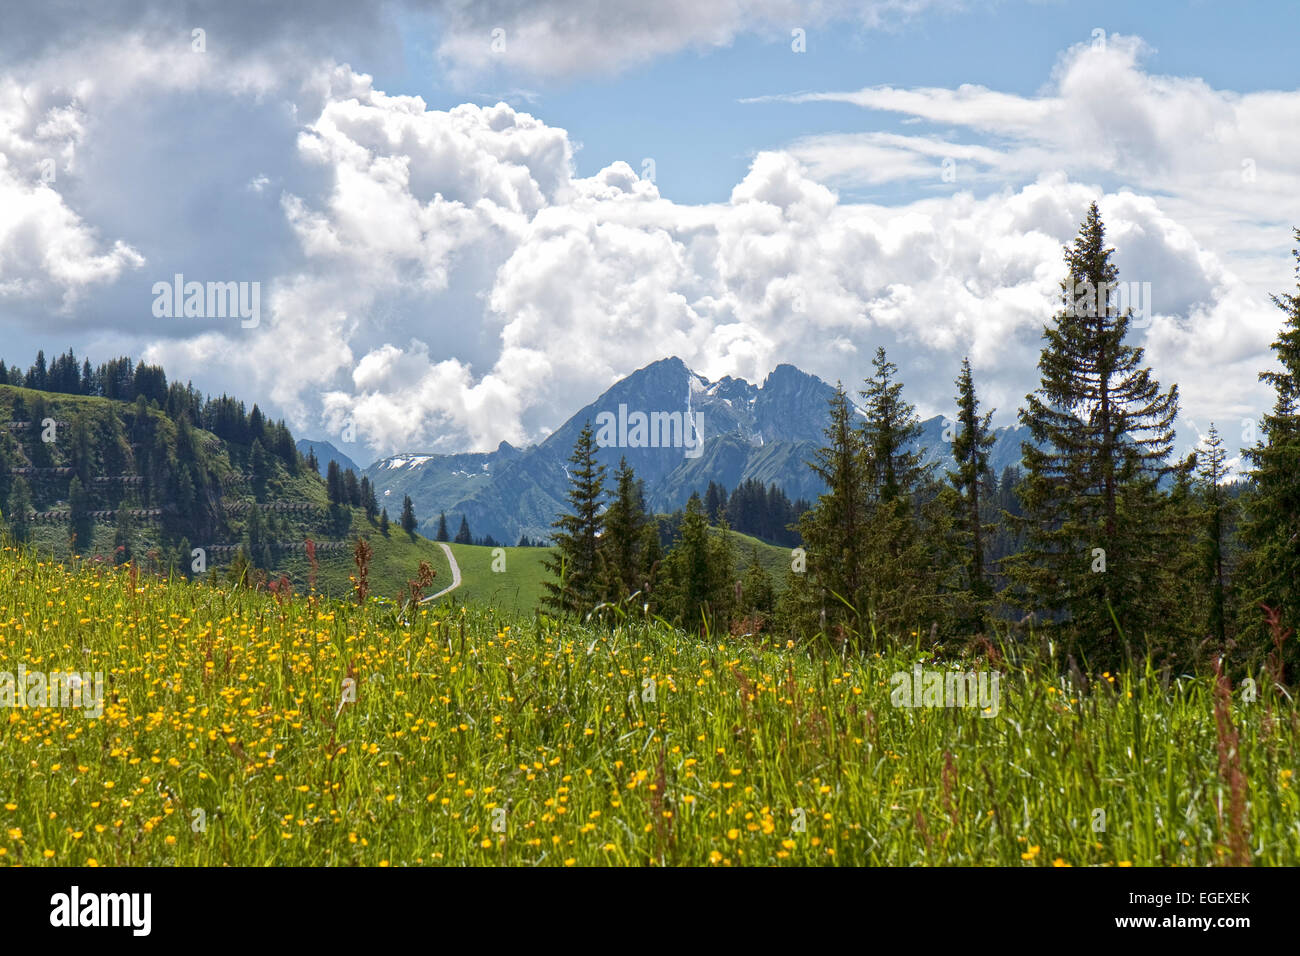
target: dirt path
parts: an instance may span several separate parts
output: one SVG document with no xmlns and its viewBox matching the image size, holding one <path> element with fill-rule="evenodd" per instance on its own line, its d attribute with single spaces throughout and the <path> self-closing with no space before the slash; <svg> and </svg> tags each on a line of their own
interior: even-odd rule
<svg viewBox="0 0 1300 956">
<path fill-rule="evenodd" d="M 449 544 L 442 542 L 435 542 L 442 548 L 448 560 L 452 575 L 452 583 L 446 588 L 424 599 L 419 603 L 428 603 L 447 594 L 460 586 L 462 582 L 461 572 Z"/>
</svg>

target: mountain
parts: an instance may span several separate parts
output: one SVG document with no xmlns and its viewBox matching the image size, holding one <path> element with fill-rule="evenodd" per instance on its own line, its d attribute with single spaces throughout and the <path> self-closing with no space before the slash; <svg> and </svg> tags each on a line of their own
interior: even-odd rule
<svg viewBox="0 0 1300 956">
<path fill-rule="evenodd" d="M 283 573 L 300 592 L 315 584 L 318 591 L 342 598 L 351 594 L 355 538 L 367 537 L 372 549 L 368 581 L 373 594 L 391 599 L 401 595 L 424 561 L 436 572 L 439 586 L 452 577 L 443 550 L 425 538 L 408 536 L 394 524 L 385 536 L 358 504 L 331 504 L 325 482 L 306 466 L 288 429 L 228 396 L 206 401 L 186 387 L 167 388 L 160 371 L 153 399 L 127 389 L 114 398 L 0 384 L 0 538 L 9 535 L 60 561 L 75 553 L 89 562 L 132 563 L 148 570 L 216 580 L 225 578 L 241 549 L 252 561 L 243 581 L 275 580 Z M 313 541 L 315 567 L 305 542 Z"/>
<path fill-rule="evenodd" d="M 322 477 L 326 475 L 330 461 L 336 461 L 341 469 L 350 469 L 360 476 L 362 469 L 349 457 L 327 441 L 301 439 L 296 442 L 297 449 L 305 458 L 310 451 L 315 453 L 318 464 L 318 472 Z"/>
<path fill-rule="evenodd" d="M 520 450 L 504 442 L 493 452 L 445 455 L 408 453 L 382 459 L 365 469 L 382 502 L 411 495 L 422 533 L 433 535 L 440 512 L 446 512 L 452 530 L 465 515 L 473 533 L 512 543 L 522 535 L 549 540 L 556 515 L 567 507 L 568 459 L 582 426 L 590 421 L 602 447 L 597 456 L 610 476 L 624 455 L 644 484 L 648 507 L 662 513 L 682 508 L 692 492 L 703 492 L 712 480 L 732 489 L 748 478 L 780 486 L 790 499 L 814 500 L 824 489 L 806 463 L 822 443 L 832 385 L 787 363 L 777 366 L 759 386 L 728 376 L 714 382 L 689 369 L 679 358 L 659 360 L 629 375 L 572 416 L 541 443 Z M 942 415 L 924 421 L 918 444 L 926 460 L 945 468 L 952 464 Z M 1026 429 L 1012 426 L 999 429 L 989 464 L 997 474 L 1008 464 L 1018 464 Z"/>
</svg>

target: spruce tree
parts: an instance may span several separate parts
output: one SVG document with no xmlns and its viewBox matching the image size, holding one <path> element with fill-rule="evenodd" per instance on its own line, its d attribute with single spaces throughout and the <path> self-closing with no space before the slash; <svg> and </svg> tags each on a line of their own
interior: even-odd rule
<svg viewBox="0 0 1300 956">
<path fill-rule="evenodd" d="M 802 515 L 798 526 L 807 549 L 806 568 L 790 581 L 787 615 L 791 624 L 820 622 L 823 612 L 829 629 L 839 625 L 861 634 L 861 620 L 866 608 L 867 557 L 864 538 L 868 507 L 866 495 L 869 483 L 861 433 L 855 423 L 853 410 L 842 385 L 838 384 L 829 402 L 829 420 L 824 432 L 826 444 L 815 452 L 809 467 L 820 478 L 826 489 L 814 507 Z M 734 510 L 741 495 L 733 493 L 731 503 Z"/>
<path fill-rule="evenodd" d="M 1233 504 L 1224 489 L 1226 455 L 1221 438 L 1215 426 L 1211 423 L 1197 472 L 1205 505 L 1203 544 L 1203 574 L 1197 583 L 1209 594 L 1207 618 L 1204 628 L 1222 652 L 1227 639 L 1227 536 Z"/>
<path fill-rule="evenodd" d="M 962 622 L 968 627 L 979 627 L 992 592 L 985 571 L 985 548 L 983 514 L 986 504 L 981 496 L 989 476 L 988 453 L 996 438 L 991 431 L 992 410 L 980 416 L 969 359 L 964 357 L 960 374 L 956 382 L 958 411 L 956 424 L 958 428 L 952 442 L 952 454 L 958 469 L 947 474 L 960 499 L 956 526 L 968 543 L 964 562 L 966 582 L 973 600 L 972 615 Z"/>
<path fill-rule="evenodd" d="M 272 462 L 260 439 L 253 439 L 249 455 L 249 467 L 251 484 L 254 490 L 255 498 L 259 502 L 265 499 L 267 488 L 267 483 L 271 475 Z"/>
<path fill-rule="evenodd" d="M 943 508 L 934 505 L 937 490 L 932 485 L 931 468 L 925 465 L 915 445 L 922 431 L 914 407 L 902 397 L 902 383 L 896 380 L 897 366 L 888 360 L 884 349 L 879 347 L 873 360 L 874 371 L 861 394 L 865 402 L 865 416 L 861 427 L 863 455 L 868 482 L 867 497 L 868 516 L 863 543 L 870 558 L 867 571 L 872 626 L 878 639 L 906 639 L 911 629 L 933 620 L 939 609 L 939 570 L 933 558 L 942 556 L 944 569 L 955 559 L 945 530 L 941 532 L 944 543 L 932 554 L 922 529 L 920 507 L 925 501 L 927 522 L 941 523 L 947 518 Z"/>
<path fill-rule="evenodd" d="M 1273 296 L 1273 301 L 1285 315 L 1282 329 L 1272 346 L 1281 369 L 1262 372 L 1259 377 L 1274 388 L 1276 396 L 1272 411 L 1263 417 L 1260 440 L 1245 453 L 1251 465 L 1252 490 L 1246 500 L 1246 513 L 1240 533 L 1249 550 L 1249 601 L 1243 609 L 1246 624 L 1254 634 L 1259 634 L 1262 604 L 1278 611 L 1282 626 L 1300 632 L 1300 282 L 1296 292 Z M 1291 250 L 1297 262 L 1296 273 L 1300 279 L 1300 247 Z M 1296 229 L 1295 238 L 1300 244 L 1300 229 Z"/>
<path fill-rule="evenodd" d="M 386 507 L 381 510 L 379 521 L 379 530 L 386 538 L 389 533 L 389 525 L 390 523 Z"/>
<path fill-rule="evenodd" d="M 603 570 L 605 599 L 617 602 L 644 588 L 647 567 L 643 563 L 644 529 L 646 520 L 635 475 L 623 457 L 614 476 L 615 486 L 614 496 L 604 515 L 605 530 L 600 542 Z"/>
<path fill-rule="evenodd" d="M 704 501 L 707 517 L 710 523 L 716 523 L 721 505 L 719 491 L 719 487 L 715 482 L 711 480 L 708 485 Z"/>
<path fill-rule="evenodd" d="M 436 533 L 435 540 L 441 542 L 446 542 L 450 540 L 449 532 L 446 519 L 445 512 L 440 512 L 439 520 Z"/>
<path fill-rule="evenodd" d="M 1180 523 L 1171 514 L 1157 484 L 1175 469 L 1167 461 L 1173 442 L 1172 423 L 1178 408 L 1176 385 L 1164 393 L 1143 362 L 1143 350 L 1126 342 L 1132 312 L 1119 312 L 1115 286 L 1118 275 L 1096 203 L 1092 204 L 1072 246 L 1064 250 L 1068 276 L 1062 284 L 1063 308 L 1044 329 L 1039 390 L 1029 395 L 1019 417 L 1033 439 L 1022 446 L 1025 475 L 1019 487 L 1024 516 L 1017 522 L 1025 537 L 1025 549 L 1007 563 L 1024 604 L 1065 625 L 1073 645 L 1098 666 L 1118 664 L 1124 652 L 1111 612 L 1126 635 L 1138 640 L 1160 624 L 1156 608 L 1169 571 L 1162 562 L 1170 546 L 1182 547 Z"/>
<path fill-rule="evenodd" d="M 360 487 L 356 474 L 351 468 L 343 470 L 343 503 L 355 507 L 362 507 L 362 501 Z"/>
<path fill-rule="evenodd" d="M 473 540 L 466 516 L 462 514 L 462 520 L 457 533 L 454 539 L 454 543 L 463 544 L 472 544 Z"/>
<path fill-rule="evenodd" d="M 704 504 L 698 493 L 693 493 L 685 508 L 678 538 L 664 560 L 666 581 L 662 597 L 664 610 L 673 622 L 690 631 L 702 630 L 706 625 L 713 631 L 724 629 L 729 621 L 733 599 L 733 559 L 728 531 L 724 522 L 721 533 L 711 533 Z"/>
<path fill-rule="evenodd" d="M 374 487 L 367 476 L 362 476 L 360 484 L 361 501 L 367 520 L 375 522 L 378 512 L 378 503 Z"/>
<path fill-rule="evenodd" d="M 572 466 L 568 471 L 571 485 L 568 492 L 569 512 L 560 515 L 554 523 L 554 551 L 544 561 L 546 569 L 556 579 L 543 582 L 546 592 L 542 602 L 548 607 L 562 614 L 586 615 L 601 599 L 599 547 L 604 525 L 601 509 L 604 492 L 604 466 L 596 461 L 596 446 L 591 425 L 588 421 L 581 430 L 569 460 Z"/>
<path fill-rule="evenodd" d="M 341 470 L 337 461 L 331 459 L 327 466 L 326 479 L 328 499 L 331 505 L 336 505 L 344 503 L 346 494 Z"/>
<path fill-rule="evenodd" d="M 418 523 L 414 510 L 412 500 L 408 494 L 404 498 L 400 519 L 401 528 L 409 535 L 413 537 Z"/>
</svg>

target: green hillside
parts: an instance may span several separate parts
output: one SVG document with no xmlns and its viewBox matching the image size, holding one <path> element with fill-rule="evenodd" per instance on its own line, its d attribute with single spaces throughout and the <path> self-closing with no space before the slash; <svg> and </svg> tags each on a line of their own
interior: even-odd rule
<svg viewBox="0 0 1300 956">
<path fill-rule="evenodd" d="M 134 563 L 147 569 L 209 578 L 223 576 L 242 548 L 268 581 L 286 573 L 297 590 L 307 589 L 312 574 L 304 543 L 310 538 L 317 547 L 317 589 L 339 597 L 352 590 L 353 545 L 358 534 L 368 538 L 374 551 L 368 576 L 373 594 L 396 598 L 424 560 L 436 571 L 435 590 L 450 581 L 450 568 L 441 549 L 423 538 L 407 536 L 394 521 L 386 537 L 360 508 L 330 504 L 325 482 L 307 467 L 282 424 L 267 422 L 255 408 L 245 416 L 242 403 L 224 399 L 204 406 L 193 393 L 176 387 L 164 396 L 167 411 L 157 399 L 126 401 L 0 385 L 0 530 L 25 541 L 40 553 L 61 560 L 76 554 L 93 563 Z M 189 423 L 205 417 L 227 432 L 248 431 L 249 442 L 234 441 Z"/>
<path fill-rule="evenodd" d="M 551 548 L 507 547 L 500 549 L 504 555 L 504 570 L 493 571 L 494 553 L 497 549 L 454 543 L 450 546 L 460 568 L 462 585 L 443 599 L 457 603 L 494 607 L 504 612 L 530 613 L 538 606 L 545 592 L 543 583 L 549 576 L 543 563 L 552 552 Z M 738 576 L 748 567 L 753 547 L 758 549 L 760 562 L 770 575 L 778 591 L 782 588 L 790 562 L 790 551 L 735 532 L 729 532 L 732 538 Z M 440 590 L 450 582 L 450 573 L 442 570 L 445 563 L 436 567 L 439 573 L 433 591 Z"/>
<path fill-rule="evenodd" d="M 450 585 L 452 573 L 444 551 L 434 542 L 420 535 L 409 536 L 395 524 L 391 524 L 387 537 L 380 532 L 377 525 L 368 521 L 359 509 L 349 509 L 354 513 L 348 534 L 349 548 L 342 553 L 318 554 L 317 591 L 335 597 L 348 598 L 355 593 L 355 566 L 351 544 L 358 537 L 364 537 L 374 550 L 368 569 L 371 596 L 397 600 L 404 599 L 409 581 L 415 578 L 421 561 L 428 563 L 435 573 L 434 583 L 424 594 L 428 596 Z M 306 588 L 310 575 L 310 563 L 305 553 L 294 552 L 284 554 L 276 568 L 288 574 L 298 590 Z"/>
<path fill-rule="evenodd" d="M 509 547 L 500 549 L 504 554 L 504 571 L 492 571 L 495 548 L 452 543 L 451 548 L 459 566 L 462 577 L 462 585 L 446 596 L 445 600 L 497 608 L 506 613 L 521 612 L 529 615 L 538 605 L 544 593 L 543 582 L 548 576 L 542 563 L 551 552 L 551 548 Z"/>
</svg>

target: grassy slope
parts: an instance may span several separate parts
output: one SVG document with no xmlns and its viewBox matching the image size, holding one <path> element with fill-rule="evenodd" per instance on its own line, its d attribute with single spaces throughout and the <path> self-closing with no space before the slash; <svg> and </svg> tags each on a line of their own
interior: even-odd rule
<svg viewBox="0 0 1300 956">
<path fill-rule="evenodd" d="M 495 607 L 503 611 L 530 613 L 539 603 L 544 593 L 543 582 L 550 578 L 542 563 L 553 549 L 505 547 L 505 571 L 492 572 L 493 548 L 452 543 L 451 547 L 460 567 L 463 581 L 462 586 L 446 599 Z M 778 590 L 782 587 L 790 560 L 790 550 L 766 544 L 750 536 L 732 532 L 734 550 L 738 572 L 742 573 L 749 563 L 753 546 L 758 548 L 761 562 L 771 576 Z"/>
<path fill-rule="evenodd" d="M 393 523 L 386 538 L 359 510 L 354 509 L 352 525 L 348 535 L 349 541 L 363 536 L 374 550 L 368 572 L 371 594 L 380 597 L 396 599 L 405 594 L 405 583 L 415 578 L 421 561 L 427 562 L 435 572 L 434 584 L 426 593 L 434 593 L 451 584 L 452 575 L 444 551 L 433 542 L 419 535 L 409 536 Z M 352 552 L 318 557 L 319 569 L 317 588 L 322 594 L 347 599 L 354 593 L 356 569 Z M 304 554 L 292 554 L 282 560 L 283 569 L 291 575 L 297 587 L 308 580 L 309 562 Z"/>
<path fill-rule="evenodd" d="M 411 539 L 394 524 L 385 538 L 359 509 L 352 509 L 352 522 L 345 536 L 323 519 L 287 514 L 288 541 L 354 540 L 357 535 L 366 535 L 374 550 L 369 577 L 373 594 L 395 598 L 415 575 L 422 559 L 436 570 L 435 591 L 450 583 L 450 569 L 442 550 L 424 538 Z M 100 397 L 75 396 L 0 385 L 0 423 L 9 421 L 15 398 L 20 396 L 29 409 L 34 399 L 43 398 L 53 418 L 66 423 L 78 414 L 86 417 L 96 440 L 105 433 L 108 416 L 134 406 Z M 277 463 L 276 474 L 269 480 L 265 500 L 309 503 L 323 507 L 329 504 L 324 479 L 304 468 L 295 477 Z M 319 553 L 318 589 L 335 597 L 346 596 L 352 590 L 353 558 L 351 551 Z M 219 478 L 244 469 L 247 449 L 196 428 L 199 443 L 215 446 L 208 459 Z M 31 543 L 39 552 L 59 558 L 69 557 L 67 524 L 35 524 Z M 309 561 L 300 551 L 276 552 L 274 572 L 288 573 L 297 589 L 305 590 L 309 577 Z M 115 529 L 112 520 L 100 520 L 93 525 L 93 539 L 89 546 L 79 542 L 78 553 L 112 559 Z M 161 533 L 156 521 L 136 520 L 132 544 L 139 561 L 147 563 L 147 552 L 158 547 Z M 191 546 L 238 544 L 246 529 L 247 518 L 230 515 L 228 533 L 215 541 L 190 541 Z M 51 449 L 55 466 L 67 466 L 70 428 L 60 427 Z M 255 499 L 246 485 L 225 489 L 221 499 L 228 504 L 252 503 Z M 208 559 L 209 575 L 222 576 L 231 558 L 213 556 Z M 67 509 L 67 500 L 61 495 L 40 503 L 40 510 Z M 150 410 L 158 426 L 170 434 L 175 427 L 163 412 Z M 112 502 L 99 501 L 93 506 L 108 508 Z M 96 443 L 96 461 L 102 460 L 102 450 Z M 0 501 L 0 512 L 8 504 Z"/>
<path fill-rule="evenodd" d="M 529 613 L 538 605 L 544 593 L 542 582 L 549 577 L 542 563 L 551 552 L 551 548 L 505 548 L 505 571 L 492 572 L 493 548 L 452 543 L 451 547 L 460 568 L 463 582 L 461 587 L 447 596 L 448 600 L 498 608 L 503 611 Z"/>
<path fill-rule="evenodd" d="M 1230 857 L 1230 787 L 1221 783 L 1211 683 L 1183 678 L 1163 691 L 1157 674 L 1118 677 L 1080 696 L 1052 673 L 1001 663 L 1000 710 L 987 718 L 974 710 L 891 707 L 890 674 L 910 671 L 918 651 L 907 645 L 841 661 L 814 649 L 713 639 L 707 646 L 679 631 L 636 620 L 614 629 L 521 621 L 505 628 L 496 610 L 425 608 L 409 627 L 384 608 L 292 601 L 280 608 L 269 595 L 143 577 L 133 584 L 122 570 L 58 567 L 0 551 L 0 665 L 100 670 L 113 695 L 100 719 L 70 710 L 14 708 L 0 725 L 0 849 L 7 864 L 62 865 L 510 864 L 667 865 L 1214 865 Z M 1259 702 L 1231 704 L 1245 797 L 1241 847 L 1256 865 L 1300 864 L 1300 723 L 1294 702 L 1262 682 Z M 356 675 L 355 701 L 341 693 L 348 673 Z M 1093 830 L 1097 809 L 1105 811 L 1105 830 Z"/>
</svg>

